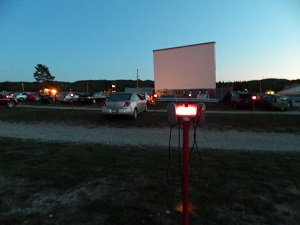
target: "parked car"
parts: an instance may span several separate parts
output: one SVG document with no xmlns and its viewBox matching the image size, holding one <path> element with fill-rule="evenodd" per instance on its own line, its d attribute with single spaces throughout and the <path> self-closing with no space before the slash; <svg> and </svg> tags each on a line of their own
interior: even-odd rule
<svg viewBox="0 0 300 225">
<path fill-rule="evenodd" d="M 46 88 L 40 91 L 41 102 L 44 103 L 51 103 L 51 104 L 57 101 L 56 97 L 57 91 L 56 89 L 50 89 Z"/>
<path fill-rule="evenodd" d="M 120 93 L 112 93 L 112 94 L 109 99 L 102 103 L 102 113 L 105 115 L 126 115 L 131 116 L 135 119 L 137 118 L 139 113 L 146 111 L 147 111 L 147 100 L 143 98 L 137 93 L 126 93 L 124 92 Z"/>
<path fill-rule="evenodd" d="M 4 95 L 11 99 L 15 98 L 15 93 L 11 92 L 2 92 L 2 95 Z"/>
<path fill-rule="evenodd" d="M 23 101 L 27 100 L 27 97 L 28 93 L 26 92 L 22 92 L 20 93 L 15 93 L 15 96 L 18 101 Z"/>
<path fill-rule="evenodd" d="M 59 94 L 58 93 L 57 101 L 60 102 L 64 102 L 64 103 L 68 102 L 72 102 L 73 99 L 74 102 L 78 100 L 79 94 L 80 93 L 72 92 L 64 92 Z M 74 95 L 72 99 L 71 93 L 72 94 Z"/>
<path fill-rule="evenodd" d="M 93 92 L 89 93 L 83 93 L 79 94 L 78 101 L 78 102 L 83 103 L 91 103 L 96 104 L 96 103 L 101 101 L 102 99 L 102 102 L 105 98 L 106 100 L 106 95 L 104 93 L 100 92 Z"/>
<path fill-rule="evenodd" d="M 252 107 L 252 95 L 250 93 L 246 92 L 235 91 L 237 92 L 231 92 L 230 100 L 229 104 L 233 106 L 235 108 L 248 108 Z"/>
<path fill-rule="evenodd" d="M 2 93 L 0 95 L 0 105 L 5 105 L 9 108 L 11 108 L 15 107 L 18 103 L 17 99 L 13 96 L 8 94 Z"/>
<path fill-rule="evenodd" d="M 289 99 L 287 96 L 276 94 L 270 95 L 272 94 L 266 94 L 261 97 L 261 103 L 260 101 L 261 107 L 262 107 L 266 109 L 275 110 L 279 110 L 284 111 L 288 110 L 289 106 Z"/>
<path fill-rule="evenodd" d="M 34 101 L 40 101 L 41 99 L 40 93 L 38 92 L 30 92 L 32 93 L 28 93 L 27 96 L 27 100 Z"/>
<path fill-rule="evenodd" d="M 55 97 L 53 100 L 53 96 L 52 96 L 48 94 L 41 94 L 40 96 L 42 104 L 43 103 L 51 103 L 51 104 L 55 101 Z"/>
</svg>

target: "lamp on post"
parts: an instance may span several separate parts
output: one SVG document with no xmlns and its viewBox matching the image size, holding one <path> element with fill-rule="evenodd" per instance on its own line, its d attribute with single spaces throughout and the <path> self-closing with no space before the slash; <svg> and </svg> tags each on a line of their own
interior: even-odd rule
<svg viewBox="0 0 300 225">
<path fill-rule="evenodd" d="M 257 96 L 252 96 L 252 115 L 254 113 L 255 101 L 257 100 Z"/>
<path fill-rule="evenodd" d="M 74 93 L 70 93 L 72 105 L 72 111 L 74 107 L 73 101 L 74 102 L 73 100 L 74 96 Z"/>
<path fill-rule="evenodd" d="M 182 157 L 183 155 L 182 170 L 182 190 L 183 196 L 182 194 L 183 218 L 183 225 L 188 225 L 189 223 L 189 124 L 192 119 L 196 117 L 202 118 L 203 119 L 205 115 L 205 105 L 200 103 L 201 104 L 192 104 L 184 103 L 186 104 L 176 105 L 175 104 L 169 109 L 175 108 L 175 114 L 178 119 L 182 120 L 183 124 L 183 150 Z M 170 113 L 170 114 L 172 118 L 172 113 Z"/>
</svg>

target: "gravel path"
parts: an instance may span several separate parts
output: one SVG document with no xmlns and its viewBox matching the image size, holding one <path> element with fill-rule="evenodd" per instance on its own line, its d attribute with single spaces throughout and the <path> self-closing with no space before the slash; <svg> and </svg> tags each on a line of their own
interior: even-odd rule
<svg viewBox="0 0 300 225">
<path fill-rule="evenodd" d="M 57 125 L 41 123 L 34 124 L 30 123 L 9 123 L 0 121 L 0 137 L 11 137 L 44 141 L 56 141 L 86 143 L 95 143 L 121 145 L 146 146 L 157 146 L 168 147 L 169 141 L 170 129 L 166 128 L 148 128 L 144 129 L 134 128 L 113 128 L 109 127 L 89 128 L 81 126 Z M 231 130 L 225 132 L 215 131 L 211 131 L 199 129 L 197 132 L 197 143 L 199 148 L 208 148 L 230 150 L 257 150 L 280 151 L 300 151 L 300 135 L 276 133 L 265 133 L 243 132 Z M 172 148 L 178 147 L 178 129 L 173 129 L 171 137 L 171 144 Z M 190 146 L 192 143 L 193 131 L 190 129 Z M 182 130 L 180 140 L 182 143 Z"/>
</svg>

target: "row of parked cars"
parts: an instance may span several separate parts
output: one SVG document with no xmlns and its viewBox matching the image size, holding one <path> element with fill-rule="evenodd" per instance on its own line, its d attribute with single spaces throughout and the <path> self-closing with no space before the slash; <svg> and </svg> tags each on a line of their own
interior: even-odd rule
<svg viewBox="0 0 300 225">
<path fill-rule="evenodd" d="M 128 93 L 122 92 L 116 93 L 112 93 L 108 99 L 103 93 L 75 93 L 71 92 L 69 93 L 62 93 L 56 96 L 54 94 L 53 97 L 58 101 L 65 102 L 74 101 L 96 103 L 98 100 L 105 99 L 105 101 L 102 100 L 102 112 L 104 116 L 113 115 L 126 115 L 136 119 L 139 113 L 147 111 L 147 104 L 150 99 L 146 99 L 144 95 L 137 93 Z M 27 93 L 0 93 L 0 104 L 11 108 L 18 104 L 18 101 L 35 100 L 33 101 L 42 100 L 45 94 L 31 93 Z M 51 100 L 51 94 L 47 95 Z"/>
<path fill-rule="evenodd" d="M 58 94 L 54 91 L 52 92 L 51 90 L 47 92 L 17 92 L 13 93 L 11 92 L 1 92 L 0 95 L 0 105 L 5 105 L 10 108 L 14 107 L 16 105 L 20 102 L 27 101 L 33 101 L 45 103 L 49 103 L 60 102 L 64 103 L 71 102 L 90 103 L 94 104 L 98 102 L 102 102 L 106 98 L 106 94 L 102 92 L 79 93 L 75 92 L 63 92 Z"/>
<path fill-rule="evenodd" d="M 277 110 L 286 111 L 291 106 L 291 102 L 289 98 L 287 96 L 276 94 L 267 94 L 260 96 L 252 95 L 251 93 L 247 92 L 243 92 L 235 91 L 237 92 L 228 93 L 221 102 L 231 105 L 235 108 L 250 108 L 254 105 L 263 109 L 272 110 Z"/>
<path fill-rule="evenodd" d="M 26 101 L 40 101 L 45 103 L 62 102 L 68 102 L 75 101 L 87 103 L 92 103 L 94 104 L 98 102 L 102 99 L 106 99 L 106 94 L 102 92 L 91 92 L 87 93 L 71 92 L 62 92 L 58 94 L 50 92 L 27 92 L 7 93 L 3 94 L 10 97 L 10 98 L 15 97 L 17 101 L 21 102 Z"/>
<path fill-rule="evenodd" d="M 44 101 L 51 102 L 55 101 L 64 102 L 70 102 L 74 101 L 81 102 L 97 103 L 98 101 L 102 101 L 102 113 L 105 115 L 128 115 L 137 118 L 138 114 L 147 110 L 147 103 L 151 103 L 145 94 L 137 93 L 126 93 L 122 92 L 116 93 L 112 93 L 109 98 L 103 93 L 98 92 L 90 93 L 81 93 L 70 92 L 66 93 L 55 94 L 35 93 L 16 93 L 12 94 L 8 93 L 0 93 L 0 104 L 11 108 L 18 104 L 18 100 L 21 101 L 31 100 L 36 101 Z M 265 109 L 276 110 L 287 110 L 290 106 L 290 102 L 288 96 L 274 94 L 270 95 L 268 94 L 261 96 L 257 96 L 247 92 L 233 92 L 227 94 L 222 100 L 223 103 L 233 106 L 235 108 L 250 108 L 254 105 Z"/>
</svg>

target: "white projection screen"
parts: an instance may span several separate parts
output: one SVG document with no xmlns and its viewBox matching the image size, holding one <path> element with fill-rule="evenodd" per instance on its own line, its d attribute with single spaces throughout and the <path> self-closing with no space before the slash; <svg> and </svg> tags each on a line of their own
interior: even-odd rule
<svg viewBox="0 0 300 225">
<path fill-rule="evenodd" d="M 155 89 L 158 90 L 174 89 L 172 90 L 185 89 L 215 89 L 216 87 L 215 43 L 216 42 L 211 42 L 207 43 L 162 49 L 153 51 L 154 65 L 154 73 Z"/>
</svg>

